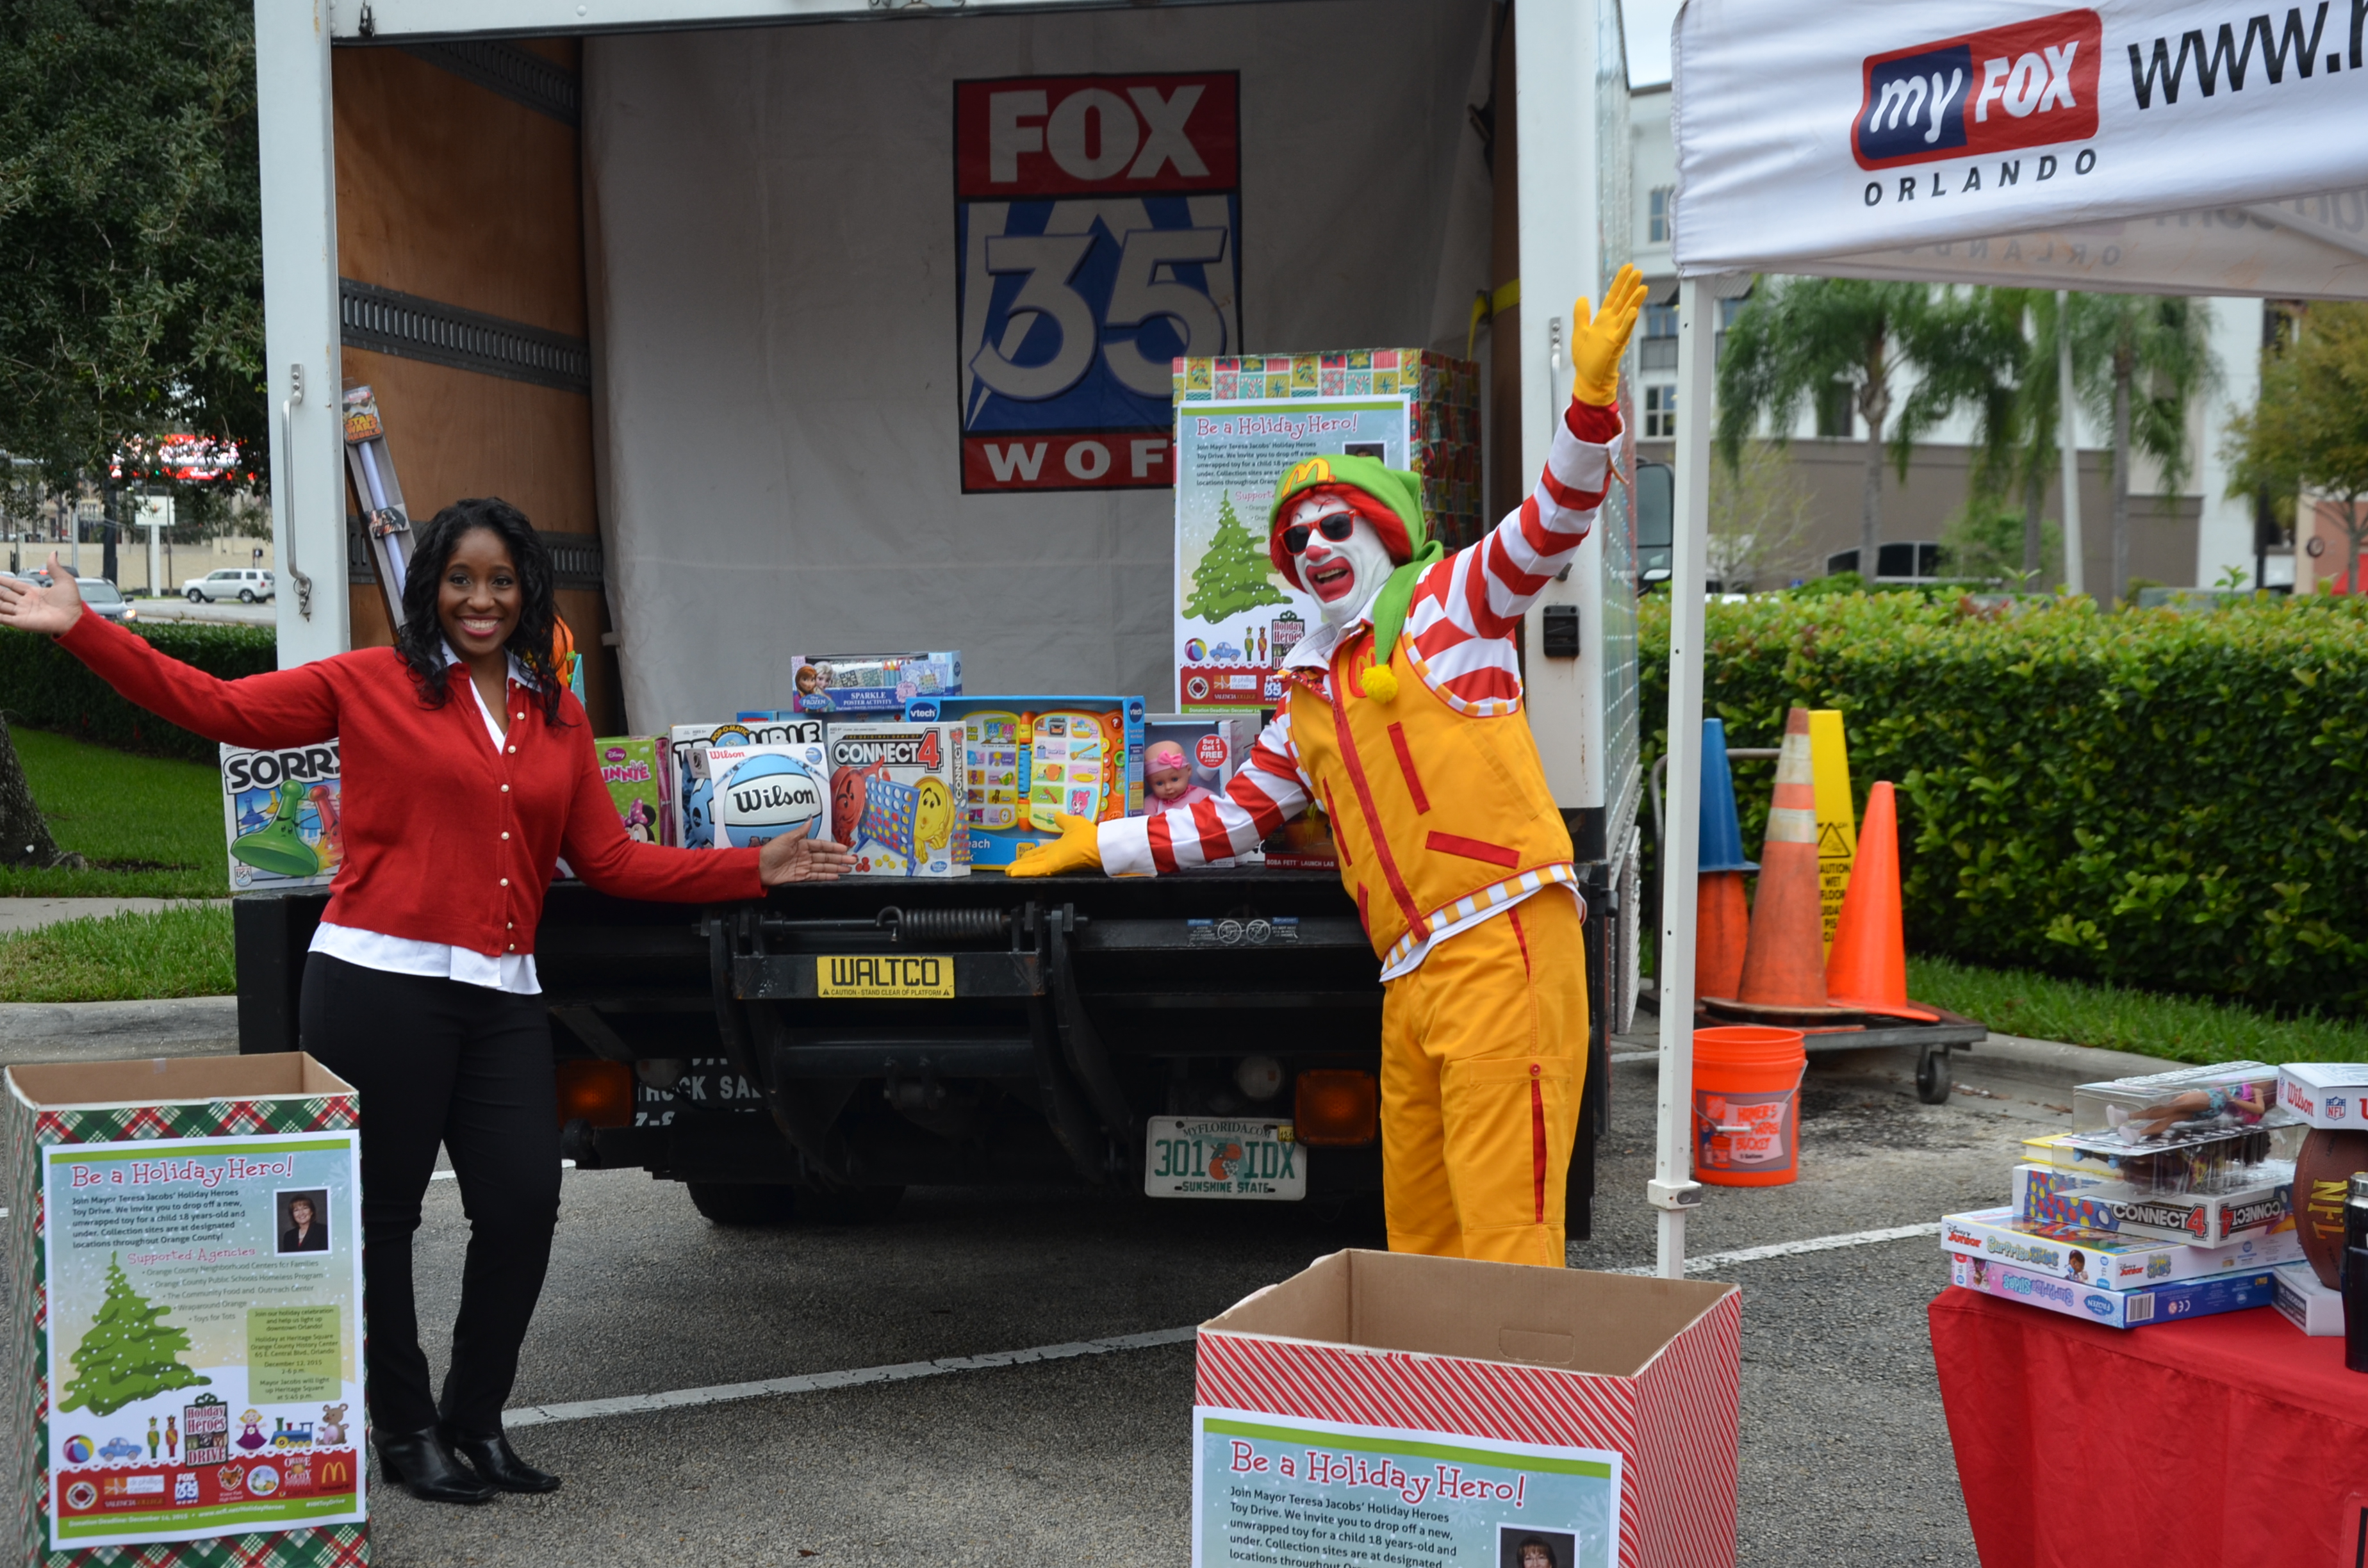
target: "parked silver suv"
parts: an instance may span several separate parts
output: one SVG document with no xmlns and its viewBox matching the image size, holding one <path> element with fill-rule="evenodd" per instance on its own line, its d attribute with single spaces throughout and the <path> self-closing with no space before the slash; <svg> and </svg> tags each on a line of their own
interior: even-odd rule
<svg viewBox="0 0 2368 1568">
<path fill-rule="evenodd" d="M 273 597 L 276 592 L 273 574 L 266 569 L 218 569 L 203 576 L 186 580 L 183 592 L 193 604 L 233 597 L 242 602 L 250 604 Z"/>
</svg>

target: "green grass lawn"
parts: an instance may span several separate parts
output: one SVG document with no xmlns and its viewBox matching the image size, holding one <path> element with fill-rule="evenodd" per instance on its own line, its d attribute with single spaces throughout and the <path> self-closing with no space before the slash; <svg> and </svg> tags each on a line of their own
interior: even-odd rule
<svg viewBox="0 0 2368 1568">
<path fill-rule="evenodd" d="M 225 898 L 229 889 L 220 775 L 217 769 L 184 761 L 137 756 L 12 725 L 11 735 L 37 801 L 60 845 L 90 859 L 91 870 L 0 869 L 0 896 L 111 896 Z"/>
<path fill-rule="evenodd" d="M 66 921 L 0 937 L 0 1003 L 77 1002 L 222 995 L 235 993 L 232 914 L 224 903 Z"/>
<path fill-rule="evenodd" d="M 1997 1032 L 2126 1051 L 2197 1063 L 2246 1060 L 2265 1062 L 2368 1060 L 2368 1023 L 2314 1016 L 2283 1017 L 2233 1002 L 2197 997 L 2170 996 L 2030 973 L 1977 968 L 1945 959 L 1909 957 L 1909 994 L 1913 997 L 1977 1019 Z"/>
</svg>

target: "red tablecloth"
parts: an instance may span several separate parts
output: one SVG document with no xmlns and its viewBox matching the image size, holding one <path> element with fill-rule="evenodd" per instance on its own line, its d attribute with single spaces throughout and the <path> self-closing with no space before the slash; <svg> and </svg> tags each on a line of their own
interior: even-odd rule
<svg viewBox="0 0 2368 1568">
<path fill-rule="evenodd" d="M 1958 1288 L 1948 1288 L 1928 1309 L 1937 1369 L 1971 1526 L 1984 1568 L 2093 1568 L 2123 1562 L 2157 1568 L 2332 1568 L 2354 1564 L 2368 1505 L 2368 1376 L 2344 1370 L 2340 1337 L 2310 1338 L 2267 1307 L 2124 1332 Z"/>
</svg>

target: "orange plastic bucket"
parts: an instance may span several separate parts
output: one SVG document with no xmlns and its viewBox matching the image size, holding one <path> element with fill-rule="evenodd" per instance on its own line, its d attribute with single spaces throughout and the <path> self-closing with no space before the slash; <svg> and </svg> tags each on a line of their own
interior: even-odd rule
<svg viewBox="0 0 2368 1568">
<path fill-rule="evenodd" d="M 1799 1092 L 1807 1059 L 1801 1031 L 1773 1027 L 1736 1026 L 1697 1029 L 1694 1035 L 1693 1076 L 1694 1177 L 1704 1184 L 1740 1187 L 1790 1184 L 1797 1176 Z"/>
</svg>

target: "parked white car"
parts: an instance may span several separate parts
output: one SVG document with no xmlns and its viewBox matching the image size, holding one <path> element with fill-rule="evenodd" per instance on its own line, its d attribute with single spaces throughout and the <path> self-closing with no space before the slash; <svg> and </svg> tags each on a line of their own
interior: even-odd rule
<svg viewBox="0 0 2368 1568">
<path fill-rule="evenodd" d="M 249 604 L 273 597 L 276 591 L 273 574 L 266 569 L 218 569 L 203 576 L 186 580 L 182 591 L 192 603 L 211 601 L 230 597 Z"/>
</svg>

